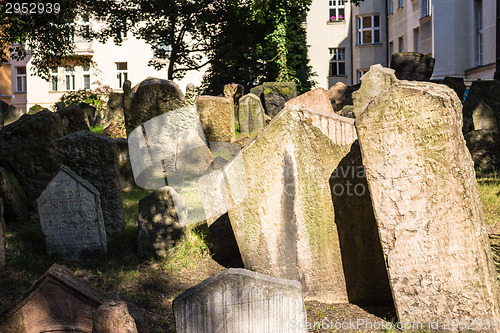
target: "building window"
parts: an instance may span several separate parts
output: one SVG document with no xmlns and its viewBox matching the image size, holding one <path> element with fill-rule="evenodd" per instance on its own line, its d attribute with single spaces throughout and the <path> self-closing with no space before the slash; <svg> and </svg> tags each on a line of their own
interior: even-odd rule
<svg viewBox="0 0 500 333">
<path fill-rule="evenodd" d="M 329 49 L 330 57 L 330 63 L 329 76 L 332 77 L 345 76 L 345 48 L 331 48 Z"/>
<path fill-rule="evenodd" d="M 16 67 L 16 92 L 26 92 L 26 67 L 24 66 L 20 67 Z"/>
<path fill-rule="evenodd" d="M 50 69 L 50 77 L 51 87 L 51 91 L 58 91 L 58 80 L 59 82 L 58 68 L 56 67 Z"/>
<path fill-rule="evenodd" d="M 171 45 L 165 45 L 164 43 L 160 43 L 154 47 L 153 48 L 153 57 L 157 59 L 168 59 L 170 56 L 172 49 Z"/>
<path fill-rule="evenodd" d="M 90 89 L 90 78 L 91 80 L 90 67 L 88 66 L 85 67 L 84 66 L 82 70 L 83 74 L 83 89 Z"/>
<path fill-rule="evenodd" d="M 404 50 L 404 41 L 403 37 L 399 37 L 398 42 L 398 52 L 403 52 Z"/>
<path fill-rule="evenodd" d="M 483 63 L 483 17 L 482 8 L 483 8 L 481 0 L 477 0 L 474 2 L 475 8 L 475 23 L 476 45 L 476 57 L 477 65 L 482 65 Z"/>
<path fill-rule="evenodd" d="M 361 77 L 369 71 L 368 69 L 361 69 L 357 70 L 357 82 L 358 84 L 361 83 Z"/>
<path fill-rule="evenodd" d="M 392 59 L 392 55 L 394 52 L 394 44 L 395 43 L 391 42 L 389 44 L 389 67 L 391 64 Z"/>
<path fill-rule="evenodd" d="M 123 85 L 123 84 L 128 78 L 128 69 L 127 62 L 117 62 L 116 65 L 116 88 L 118 89 L 122 89 Z"/>
<path fill-rule="evenodd" d="M 398 9 L 403 7 L 403 0 L 398 0 Z"/>
<path fill-rule="evenodd" d="M 391 14 L 393 14 L 393 0 L 389 0 L 388 3 L 388 12 L 389 16 Z"/>
<path fill-rule="evenodd" d="M 430 15 L 431 14 L 430 7 L 430 0 L 421 0 L 421 18 L 423 18 Z"/>
<path fill-rule="evenodd" d="M 380 43 L 380 18 L 377 14 L 376 16 L 367 16 L 357 17 L 356 22 L 357 20 L 357 44 L 360 45 Z"/>
<path fill-rule="evenodd" d="M 419 28 L 417 28 L 413 30 L 414 40 L 414 51 L 420 53 L 420 32 Z"/>
<path fill-rule="evenodd" d="M 345 19 L 345 0 L 329 0 L 329 21 L 344 21 Z"/>
<path fill-rule="evenodd" d="M 65 77 L 66 91 L 71 91 L 75 90 L 75 75 L 74 68 L 69 66 L 68 66 L 66 67 L 65 68 Z"/>
<path fill-rule="evenodd" d="M 84 41 L 89 41 L 91 40 L 90 33 L 90 26 L 89 17 L 90 16 L 86 15 L 85 16 L 84 15 L 80 24 L 80 29 L 81 39 Z"/>
</svg>

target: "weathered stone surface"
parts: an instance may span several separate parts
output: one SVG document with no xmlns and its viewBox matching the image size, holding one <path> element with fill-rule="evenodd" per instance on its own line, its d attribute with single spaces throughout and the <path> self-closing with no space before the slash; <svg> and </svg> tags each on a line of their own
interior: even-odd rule
<svg viewBox="0 0 500 333">
<path fill-rule="evenodd" d="M 62 137 L 64 135 L 65 129 L 61 119 L 58 114 L 46 110 L 33 115 L 25 115 L 15 122 L 3 128 L 0 132 L 0 160 L 2 160 L 2 164 L 12 171 L 26 193 L 30 202 L 36 200 L 50 181 L 58 171 L 58 166 L 53 164 L 50 154 L 49 145 L 52 140 Z"/>
<path fill-rule="evenodd" d="M 464 118 L 472 119 L 473 112 L 477 108 L 481 101 L 490 107 L 495 113 L 497 117 L 497 123 L 500 123 L 500 81 L 497 80 L 485 81 L 478 80 L 473 82 L 468 93 L 466 100 L 463 107 L 463 112 Z"/>
<path fill-rule="evenodd" d="M 370 71 L 363 75 L 361 79 L 362 83 L 360 89 L 353 93 L 352 96 L 356 101 L 353 111 L 355 118 L 359 116 L 373 99 L 396 82 L 398 81 L 394 73 L 395 71 L 392 69 L 382 67 L 380 64 L 370 66 Z"/>
<path fill-rule="evenodd" d="M 486 225 L 489 238 L 491 250 L 492 251 L 493 259 L 495 264 L 497 275 L 497 282 L 500 282 L 500 228 L 498 224 L 493 224 L 495 225 Z"/>
<path fill-rule="evenodd" d="M 295 106 L 317 111 L 328 113 L 333 113 L 333 109 L 331 104 L 328 98 L 327 93 L 323 88 L 318 88 L 311 91 L 305 93 L 290 100 L 285 103 L 285 106 Z"/>
<path fill-rule="evenodd" d="M 0 270 L 2 270 L 5 266 L 5 224 L 3 216 L 3 211 L 4 213 L 3 206 L 3 201 L 1 197 L 0 198 Z"/>
<path fill-rule="evenodd" d="M 277 332 L 306 332 L 304 326 L 306 317 L 300 282 L 275 278 L 241 269 L 229 269 L 209 278 L 198 285 L 186 291 L 174 299 L 173 308 L 176 321 L 176 328 L 178 333 L 198 333 L 228 332 L 251 333 L 260 332 L 264 333 Z M 301 323 L 303 328 L 298 328 Z"/>
<path fill-rule="evenodd" d="M 480 101 L 474 111 L 472 117 L 474 125 L 474 130 L 485 130 L 494 132 L 498 134 L 498 130 L 497 119 L 495 113 L 489 106 L 482 101 Z"/>
<path fill-rule="evenodd" d="M 221 265 L 225 267 L 240 268 L 244 267 L 240 252 L 238 247 L 228 214 L 226 213 L 221 216 L 208 226 L 209 244 L 210 242 L 209 248 L 213 259 Z"/>
<path fill-rule="evenodd" d="M 97 108 L 89 104 L 83 102 L 78 104 L 78 108 L 82 111 L 83 111 L 87 118 L 87 120 L 90 126 L 96 126 L 100 124 L 102 119 L 103 119 L 103 115 L 97 110 Z M 60 109 L 58 106 L 58 111 L 59 113 Z"/>
<path fill-rule="evenodd" d="M 104 128 L 101 134 L 112 138 L 121 138 L 126 137 L 126 132 L 124 124 L 115 122 L 114 121 L 108 124 L 108 126 Z"/>
<path fill-rule="evenodd" d="M 71 170 L 90 183 L 99 191 L 101 201 L 101 205 L 107 236 L 113 236 L 123 231 L 124 225 L 118 167 L 118 153 L 116 140 L 87 131 L 79 131 L 55 140 L 51 144 L 51 150 L 54 161 L 59 165 L 62 164 L 68 166 Z"/>
<path fill-rule="evenodd" d="M 125 123 L 127 135 L 143 123 L 158 116 L 173 110 L 184 107 L 188 105 L 182 92 L 174 82 L 166 80 L 156 79 L 148 79 L 141 82 L 134 96 L 124 87 L 124 96 L 123 105 L 124 109 Z"/>
<path fill-rule="evenodd" d="M 132 168 L 130 158 L 128 144 L 128 140 L 123 138 L 116 139 L 117 146 L 118 174 L 120 185 L 120 190 L 126 189 L 130 189 L 136 187 Z"/>
<path fill-rule="evenodd" d="M 434 68 L 435 60 L 433 57 L 414 52 L 403 52 L 401 53 L 393 53 L 391 59 L 391 68 L 395 69 L 395 75 L 400 80 L 429 81 L 432 76 Z"/>
<path fill-rule="evenodd" d="M 89 131 L 89 122 L 86 114 L 84 110 L 79 108 L 77 105 L 73 104 L 65 108 L 57 111 L 57 113 L 60 117 L 63 124 L 65 128 L 65 134 L 72 133 L 81 130 L 85 130 Z"/>
<path fill-rule="evenodd" d="M 462 101 L 465 93 L 466 87 L 464 81 L 464 79 L 460 77 L 446 77 L 443 79 L 443 83 L 452 89 L 457 93 L 458 98 Z"/>
<path fill-rule="evenodd" d="M 229 142 L 233 141 L 235 137 L 234 118 L 234 108 L 233 101 L 229 98 L 225 97 L 205 96 L 199 96 L 196 103 L 200 121 L 204 132 L 205 136 L 207 142 Z"/>
<path fill-rule="evenodd" d="M 355 116 L 353 110 L 354 112 L 354 106 L 352 105 L 345 105 L 340 111 L 336 112 L 339 115 L 343 117 L 353 118 L 354 120 Z"/>
<path fill-rule="evenodd" d="M 107 109 L 104 114 L 104 121 L 105 127 L 113 122 L 119 122 L 124 123 L 123 97 L 123 93 L 112 92 L 109 95 L 107 106 Z"/>
<path fill-rule="evenodd" d="M 119 298 L 94 287 L 84 280 L 77 278 L 67 267 L 54 264 L 48 271 L 27 290 L 19 301 L 11 306 L 0 316 L 0 332 L 5 333 L 36 332 L 78 332 L 95 333 L 92 328 L 106 317 L 97 318 L 97 308 L 103 304 L 123 304 Z M 133 316 L 139 333 L 149 333 L 148 327 L 140 324 L 148 321 L 143 312 L 137 311 L 128 312 Z M 130 310 L 137 306 L 127 305 Z M 112 332 L 128 333 L 127 331 L 114 331 Z M 122 313 L 125 317 L 129 318 L 128 313 Z"/>
<path fill-rule="evenodd" d="M 374 214 L 369 190 L 363 165 L 358 141 L 355 141 L 351 147 L 351 151 L 342 159 L 332 174 L 329 180 L 335 214 L 335 223 L 337 227 L 349 302 L 372 302 L 393 304 L 392 297 L 376 220 Z"/>
<path fill-rule="evenodd" d="M 177 143 L 176 164 L 175 174 L 179 176 L 188 177 L 194 177 L 202 175 L 211 163 L 213 158 L 210 150 L 202 138 L 198 134 L 195 129 L 181 131 L 179 134 Z"/>
<path fill-rule="evenodd" d="M 49 254 L 56 253 L 69 260 L 81 260 L 98 256 L 107 252 L 107 241 L 103 218 L 101 212 L 99 192 L 89 183 L 64 166 L 61 166 L 61 170 L 49 184 L 37 201 L 38 211 L 41 227 L 46 239 L 46 246 Z"/>
<path fill-rule="evenodd" d="M 229 215 L 245 267 L 251 270 L 277 277 L 297 280 L 301 282 L 308 299 L 330 302 L 346 302 L 347 297 L 334 212 L 328 180 L 333 171 L 348 152 L 355 139 L 354 121 L 339 116 L 333 113 L 326 113 L 293 107 L 287 107 L 247 146 L 241 152 L 245 170 L 243 175 L 247 191 L 246 196 L 241 204 L 234 203 L 229 211 Z"/>
<path fill-rule="evenodd" d="M 262 84 L 265 108 L 266 112 L 269 116 L 274 117 L 284 108 L 286 102 L 297 96 L 297 91 L 295 82 L 266 82 Z"/>
<path fill-rule="evenodd" d="M 223 93 L 224 97 L 232 98 L 234 102 L 235 105 L 238 105 L 239 101 L 239 100 L 244 94 L 244 89 L 243 85 L 238 84 L 234 83 L 232 83 L 224 85 Z"/>
<path fill-rule="evenodd" d="M 389 278 L 399 321 L 420 322 L 461 320 L 475 323 L 479 320 L 499 321 L 500 317 L 496 274 L 489 246 L 473 165 L 461 133 L 462 125 L 461 102 L 450 88 L 437 84 L 404 81 L 397 83 L 379 95 L 356 120 L 361 151 L 387 266 Z"/>
<path fill-rule="evenodd" d="M 141 257 L 165 257 L 168 250 L 174 247 L 184 236 L 184 229 L 181 225 L 187 218 L 186 213 L 186 207 L 181 197 L 177 194 L 173 188 L 168 187 L 158 190 L 139 201 L 139 222 L 138 255 Z"/>
<path fill-rule="evenodd" d="M 255 133 L 260 131 L 264 128 L 266 124 L 264 116 L 265 112 L 259 97 L 251 93 L 250 93 L 240 98 L 239 103 L 239 107 L 238 111 L 240 130 L 241 134 Z"/>
<path fill-rule="evenodd" d="M 127 304 L 123 302 L 117 303 L 113 300 L 101 305 L 96 309 L 93 329 L 91 333 L 138 333 L 134 319 L 129 313 Z"/>
<path fill-rule="evenodd" d="M 3 198 L 4 204 L 4 217 L 5 221 L 9 224 L 20 223 L 25 222 L 29 220 L 29 214 L 30 210 L 26 203 L 22 200 L 20 195 L 14 186 L 5 168 L 0 167 L 0 198 Z"/>
<path fill-rule="evenodd" d="M 6 103 L 2 101 L 0 101 L 0 130 L 1 130 L 3 126 L 9 125 L 10 123 L 14 122 L 20 118 L 23 114 L 22 110 L 17 109 L 13 106 Z"/>
<path fill-rule="evenodd" d="M 492 169 L 500 167 L 500 138 L 498 134 L 487 130 L 477 130 L 469 132 L 465 136 L 465 140 L 473 161 L 476 168 L 485 169 Z"/>
</svg>

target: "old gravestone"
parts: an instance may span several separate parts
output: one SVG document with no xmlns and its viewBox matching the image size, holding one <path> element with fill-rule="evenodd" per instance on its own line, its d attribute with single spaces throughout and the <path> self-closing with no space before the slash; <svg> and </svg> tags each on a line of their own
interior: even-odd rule
<svg viewBox="0 0 500 333">
<path fill-rule="evenodd" d="M 482 101 L 480 101 L 474 111 L 472 115 L 473 122 L 474 126 L 474 130 L 485 130 L 493 132 L 498 133 L 498 129 L 497 120 L 495 113 L 487 104 Z"/>
<path fill-rule="evenodd" d="M 0 197 L 3 198 L 4 208 L 4 219 L 9 223 L 15 224 L 16 223 L 22 223 L 29 220 L 30 216 L 30 210 L 27 205 L 22 198 L 20 191 L 20 189 L 16 188 L 9 174 L 5 168 L 0 167 Z"/>
<path fill-rule="evenodd" d="M 57 113 L 61 118 L 63 124 L 65 128 L 65 134 L 67 134 L 81 130 L 85 130 L 89 131 L 89 122 L 86 114 L 84 110 L 74 103 L 66 107 L 57 111 Z"/>
<path fill-rule="evenodd" d="M 207 142 L 229 142 L 233 141 L 235 137 L 234 118 L 234 107 L 232 98 L 211 96 L 200 96 L 197 98 L 196 105 L 201 124 Z"/>
<path fill-rule="evenodd" d="M 139 201 L 139 210 L 138 225 L 139 229 L 138 248 L 138 255 L 141 257 L 153 257 L 151 256 L 164 257 L 167 255 L 167 251 L 175 246 L 184 236 L 184 229 L 181 224 L 185 225 L 186 215 L 186 206 L 182 199 L 172 187 L 166 187 L 158 190 Z"/>
<path fill-rule="evenodd" d="M 289 106 L 293 105 L 315 110 L 327 113 L 332 113 L 334 112 L 331 104 L 328 98 L 327 92 L 322 88 L 317 88 L 312 90 L 290 100 L 285 103 L 285 106 Z"/>
<path fill-rule="evenodd" d="M 224 332 L 252 333 L 256 332 L 265 333 L 305 332 L 306 315 L 302 296 L 301 285 L 296 281 L 275 278 L 256 273 L 243 269 L 229 269 L 209 278 L 198 285 L 189 289 L 173 300 L 173 307 L 176 323 L 176 329 L 178 333 L 203 333 Z"/>
<path fill-rule="evenodd" d="M 426 323 L 438 320 L 441 326 L 448 320 L 461 320 L 472 324 L 472 330 L 481 330 L 481 323 L 486 320 L 498 322 L 500 318 L 496 274 L 489 246 L 472 162 L 461 133 L 462 125 L 461 102 L 452 90 L 442 85 L 404 81 L 396 83 L 376 97 L 355 120 L 364 164 L 387 266 L 390 283 L 398 317 L 401 322 Z"/>
<path fill-rule="evenodd" d="M 56 253 L 69 260 L 80 260 L 97 256 L 106 252 L 107 248 L 106 234 L 100 206 L 99 192 L 89 183 L 64 166 L 61 166 L 60 171 L 49 184 L 37 201 L 38 211 L 42 230 L 46 238 L 47 251 L 51 254 Z"/>
<path fill-rule="evenodd" d="M 490 107 L 495 113 L 497 117 L 497 122 L 500 122 L 500 81 L 496 80 L 485 80 L 483 81 L 479 80 L 472 83 L 465 102 L 463 108 L 463 112 L 464 118 L 472 119 L 473 112 L 477 108 L 481 101 Z"/>
<path fill-rule="evenodd" d="M 81 177 L 87 180 L 99 191 L 103 216 L 106 229 L 107 236 L 111 237 L 122 232 L 124 228 L 124 224 L 121 195 L 120 192 L 120 180 L 118 166 L 118 154 L 117 141 L 113 139 L 87 131 L 79 131 L 53 141 L 50 144 L 52 159 L 58 165 L 62 164 L 67 166 Z"/>
<path fill-rule="evenodd" d="M 290 106 L 285 108 L 252 142 L 241 151 L 241 156 L 245 169 L 241 176 L 246 184 L 247 193 L 242 203 L 234 203 L 229 211 L 229 215 L 245 268 L 268 275 L 300 281 L 308 298 L 320 301 L 343 302 L 347 300 L 337 229 L 334 221 L 335 217 L 328 180 L 333 171 L 350 149 L 351 145 L 356 138 L 353 120 L 330 113 Z"/>
<path fill-rule="evenodd" d="M 265 122 L 264 109 L 260 100 L 259 97 L 251 93 L 250 93 L 240 98 L 239 103 L 238 115 L 239 117 L 240 132 L 243 134 L 254 133 L 261 131 L 265 127 L 266 123 Z"/>
<path fill-rule="evenodd" d="M 3 201 L 1 197 L 0 199 L 0 270 L 4 268 L 5 266 L 5 223 L 3 217 Z"/>
<path fill-rule="evenodd" d="M 262 92 L 264 100 L 266 113 L 271 117 L 275 117 L 284 107 L 286 102 L 297 96 L 297 90 L 295 82 L 264 82 L 262 86 L 263 86 L 263 92 Z"/>
<path fill-rule="evenodd" d="M 434 68 L 435 60 L 433 57 L 415 52 L 403 52 L 399 53 L 393 53 L 391 59 L 391 68 L 395 69 L 395 74 L 398 79 L 401 80 L 429 81 L 432 76 Z"/>
</svg>

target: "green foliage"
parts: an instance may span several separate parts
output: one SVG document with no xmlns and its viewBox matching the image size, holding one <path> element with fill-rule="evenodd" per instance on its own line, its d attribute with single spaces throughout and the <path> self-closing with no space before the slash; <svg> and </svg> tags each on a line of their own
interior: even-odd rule
<svg viewBox="0 0 500 333">
<path fill-rule="evenodd" d="M 99 113 L 101 113 L 107 108 L 107 104 L 109 95 L 112 90 L 109 86 L 104 86 L 93 90 L 89 90 L 81 89 L 74 91 L 70 91 L 61 96 L 59 102 L 63 104 L 63 107 L 66 107 L 72 104 L 76 104 L 85 103 L 90 105 L 96 108 Z"/>
</svg>

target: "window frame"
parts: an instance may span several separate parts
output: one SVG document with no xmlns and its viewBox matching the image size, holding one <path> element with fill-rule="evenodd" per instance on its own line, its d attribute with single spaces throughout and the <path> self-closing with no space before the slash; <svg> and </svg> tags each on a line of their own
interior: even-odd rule
<svg viewBox="0 0 500 333">
<path fill-rule="evenodd" d="M 404 36 L 400 36 L 398 39 L 398 53 L 404 52 Z"/>
<path fill-rule="evenodd" d="M 328 0 L 328 18 L 329 22 L 341 22 L 345 21 L 345 0 Z M 339 14 L 339 11 L 343 11 L 343 14 Z M 334 15 L 332 15 L 332 10 L 334 13 Z M 342 16 L 341 20 L 339 17 Z"/>
<path fill-rule="evenodd" d="M 380 15 L 365 15 L 361 16 L 356 16 L 356 28 L 357 44 L 358 46 L 367 45 L 372 45 L 381 44 L 381 24 Z M 371 32 L 371 43 L 364 43 L 363 38 L 363 32 Z M 371 26 L 365 28 L 363 25 L 363 18 L 365 18 L 370 16 Z M 376 16 L 378 19 L 378 26 L 375 26 L 375 20 Z M 378 41 L 376 41 L 375 32 L 378 32 Z"/>
<path fill-rule="evenodd" d="M 15 92 L 18 93 L 26 93 L 27 91 L 27 70 L 26 66 L 16 66 L 16 88 Z M 24 68 L 24 73 L 20 73 L 19 69 L 21 69 Z M 19 83 L 21 83 L 21 87 L 19 87 Z"/>
<path fill-rule="evenodd" d="M 361 82 L 361 77 L 369 71 L 369 69 L 357 69 L 356 71 L 357 83 L 360 84 Z"/>
<path fill-rule="evenodd" d="M 341 47 L 335 47 L 333 48 L 329 48 L 329 77 L 346 77 L 346 56 L 345 58 L 346 53 L 346 49 Z M 336 71 L 336 75 L 332 75 L 332 66 L 335 66 Z M 341 67 L 342 69 L 341 64 L 343 64 L 343 73 L 341 73 Z"/>
<path fill-rule="evenodd" d="M 128 62 L 115 62 L 115 85 L 116 89 L 121 90 L 123 89 L 123 85 L 126 80 L 128 80 Z M 127 69 L 119 69 L 119 64 L 125 64 L 126 68 Z"/>
<path fill-rule="evenodd" d="M 90 90 L 91 88 L 91 75 L 90 66 L 86 66 L 82 67 L 82 88 L 85 90 Z M 86 87 L 86 85 L 85 78 L 88 77 L 88 87 Z"/>
<path fill-rule="evenodd" d="M 483 65 L 484 58 L 483 41 L 483 32 L 484 28 L 483 19 L 483 5 L 482 0 L 474 0 L 475 22 L 475 29 L 476 41 L 475 49 L 476 47 L 475 53 L 477 65 L 479 66 Z"/>
<path fill-rule="evenodd" d="M 65 78 L 65 91 L 74 91 L 76 90 L 75 81 L 75 71 L 74 67 L 68 66 L 66 66 L 64 70 Z"/>
<path fill-rule="evenodd" d="M 59 68 L 57 67 L 50 69 L 50 91 L 56 92 L 59 91 Z M 55 85 L 55 90 L 54 87 L 54 83 Z"/>
<path fill-rule="evenodd" d="M 388 0 L 388 15 L 394 14 L 393 13 L 393 0 Z"/>
<path fill-rule="evenodd" d="M 420 7 L 421 15 L 421 19 L 427 17 L 431 15 L 431 1 L 429 0 L 421 0 L 420 2 L 421 6 Z"/>
<path fill-rule="evenodd" d="M 398 9 L 404 8 L 403 7 L 403 0 L 398 0 Z"/>
</svg>

